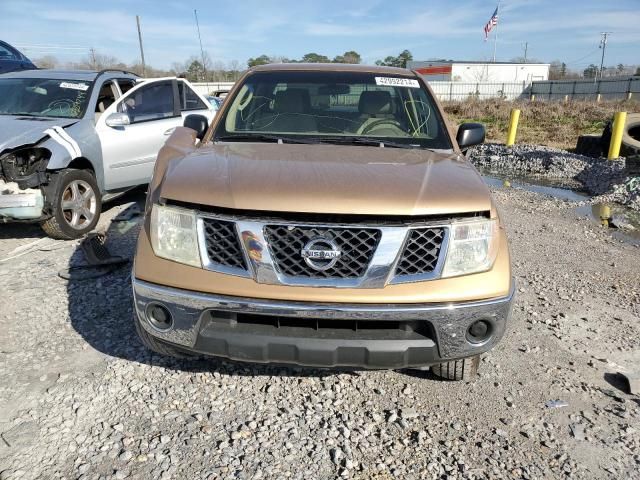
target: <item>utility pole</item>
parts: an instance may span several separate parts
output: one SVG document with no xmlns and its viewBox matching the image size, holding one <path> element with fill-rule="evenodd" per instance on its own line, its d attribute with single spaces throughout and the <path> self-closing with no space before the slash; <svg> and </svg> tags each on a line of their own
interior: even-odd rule
<svg viewBox="0 0 640 480">
<path fill-rule="evenodd" d="M 142 76 L 145 77 L 146 75 L 145 59 L 144 56 L 143 45 L 141 31 L 140 23 L 140 19 L 138 15 L 136 15 L 137 31 L 138 31 L 139 45 L 141 57 L 142 69 Z"/>
<path fill-rule="evenodd" d="M 201 38 L 197 13 L 197 10 L 194 9 L 194 13 L 199 41 L 201 52 L 202 62 L 202 66 L 204 74 L 204 79 L 206 82 L 207 72 L 205 62 L 205 57 L 203 48 Z"/>
<path fill-rule="evenodd" d="M 600 47 L 598 48 L 602 49 L 602 52 L 600 68 L 600 79 L 602 79 L 603 73 L 604 61 L 607 42 L 608 36 L 613 32 L 601 32 L 601 36 Z"/>
<path fill-rule="evenodd" d="M 524 63 L 527 63 L 527 58 L 528 46 L 528 42 L 525 42 L 524 45 Z"/>
</svg>

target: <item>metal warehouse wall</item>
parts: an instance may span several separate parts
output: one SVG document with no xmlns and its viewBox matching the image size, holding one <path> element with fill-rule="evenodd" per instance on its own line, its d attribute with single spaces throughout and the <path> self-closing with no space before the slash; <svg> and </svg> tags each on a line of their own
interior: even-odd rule
<svg viewBox="0 0 640 480">
<path fill-rule="evenodd" d="M 547 80 L 549 72 L 549 64 L 506 64 L 494 63 L 479 64 L 471 63 L 454 63 L 452 67 L 451 80 L 465 82 L 487 82 L 491 83 L 504 82 L 520 82 L 524 81 L 529 82 L 537 80 Z"/>
</svg>

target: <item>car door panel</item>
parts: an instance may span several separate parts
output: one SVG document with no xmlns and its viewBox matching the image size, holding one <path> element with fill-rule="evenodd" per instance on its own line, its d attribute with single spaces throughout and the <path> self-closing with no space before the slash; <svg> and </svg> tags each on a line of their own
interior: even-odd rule
<svg viewBox="0 0 640 480">
<path fill-rule="evenodd" d="M 181 115 L 183 119 L 190 114 L 198 114 L 206 116 L 210 123 L 216 112 L 214 108 L 203 95 L 199 94 L 187 80 L 183 79 L 178 79 L 178 94 L 180 98 L 181 108 Z"/>
<path fill-rule="evenodd" d="M 96 125 L 100 138 L 105 172 L 105 184 L 107 191 L 148 183 L 151 177 L 157 154 L 167 138 L 165 132 L 182 124 L 182 116 L 175 100 L 174 79 L 161 79 L 141 83 L 130 90 L 117 102 L 106 110 Z M 111 128 L 105 123 L 109 115 L 116 112 L 125 113 L 129 116 L 130 124 Z"/>
</svg>

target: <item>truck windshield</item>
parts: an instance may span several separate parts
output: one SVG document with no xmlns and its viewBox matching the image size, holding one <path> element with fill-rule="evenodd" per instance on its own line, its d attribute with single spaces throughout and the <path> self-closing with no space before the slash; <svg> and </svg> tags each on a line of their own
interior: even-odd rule
<svg viewBox="0 0 640 480">
<path fill-rule="evenodd" d="M 88 100 L 88 93 L 92 82 L 76 80 L 29 78 L 0 78 L 0 115 L 13 115 L 47 117 L 80 118 L 84 113 Z"/>
<path fill-rule="evenodd" d="M 313 139 L 330 142 L 332 138 L 341 143 L 351 138 L 379 140 L 433 149 L 448 149 L 452 147 L 446 128 L 431 95 L 414 76 L 360 72 L 276 71 L 272 72 L 257 72 L 248 76 L 230 103 L 216 131 L 215 138 L 231 142 L 235 138 L 246 141 L 254 135 L 257 141 L 267 135 L 295 139 Z"/>
</svg>

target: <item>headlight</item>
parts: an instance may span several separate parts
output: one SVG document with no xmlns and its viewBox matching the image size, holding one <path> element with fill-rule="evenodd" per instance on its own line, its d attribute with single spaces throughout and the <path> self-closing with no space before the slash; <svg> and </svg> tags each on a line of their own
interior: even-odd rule
<svg viewBox="0 0 640 480">
<path fill-rule="evenodd" d="M 194 212 L 186 209 L 154 205 L 151 214 L 151 243 L 156 256 L 193 266 L 202 267 L 197 239 L 196 218 Z"/>
<path fill-rule="evenodd" d="M 492 267 L 497 254 L 498 224 L 496 220 L 484 220 L 455 223 L 451 225 L 450 235 L 446 261 L 441 277 L 450 277 L 486 271 Z"/>
</svg>

